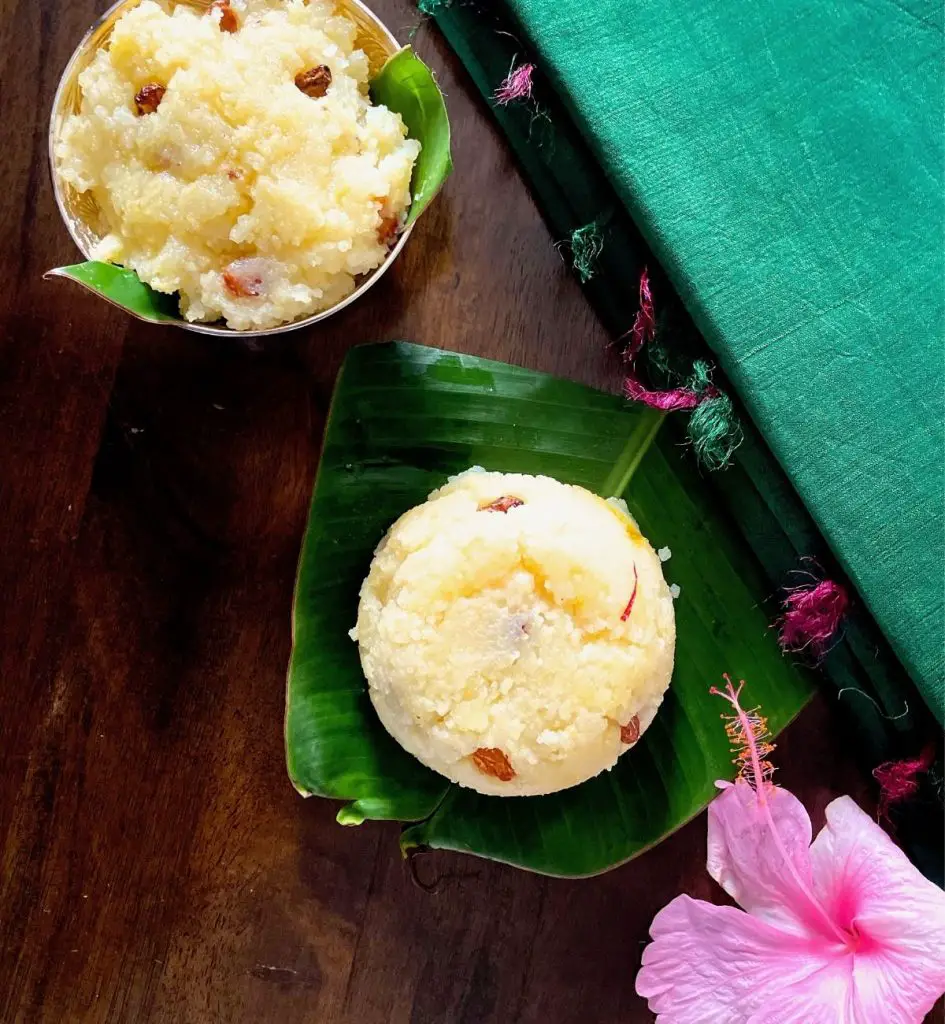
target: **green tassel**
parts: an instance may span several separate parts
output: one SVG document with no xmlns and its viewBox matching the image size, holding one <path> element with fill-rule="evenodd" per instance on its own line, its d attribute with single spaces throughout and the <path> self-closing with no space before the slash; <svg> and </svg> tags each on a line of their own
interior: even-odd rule
<svg viewBox="0 0 945 1024">
<path fill-rule="evenodd" d="M 596 262 L 603 249 L 603 237 L 596 221 L 575 230 L 572 234 L 570 241 L 572 257 L 572 264 L 582 283 L 586 283 L 591 280 L 596 271 Z"/>
<path fill-rule="evenodd" d="M 423 14 L 429 16 L 434 16 L 447 8 L 451 5 L 452 0 L 418 0 L 417 5 L 418 10 Z"/>
<path fill-rule="evenodd" d="M 731 399 L 724 392 L 719 392 L 700 403 L 691 413 L 687 430 L 697 461 L 710 471 L 726 468 L 731 462 L 732 456 L 743 441 L 743 431 L 735 413 Z M 702 361 L 696 361 L 693 367 L 693 375 L 686 384 L 699 395 L 711 386 L 709 365 Z"/>
<path fill-rule="evenodd" d="M 673 368 L 669 350 L 663 341 L 666 331 L 665 318 L 661 316 L 657 318 L 655 335 L 644 350 L 646 354 L 650 375 L 665 388 L 673 373 Z"/>
</svg>

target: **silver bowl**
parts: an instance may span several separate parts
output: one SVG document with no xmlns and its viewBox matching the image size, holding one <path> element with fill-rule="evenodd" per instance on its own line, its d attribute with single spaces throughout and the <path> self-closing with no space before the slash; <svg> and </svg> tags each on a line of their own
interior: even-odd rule
<svg viewBox="0 0 945 1024">
<path fill-rule="evenodd" d="M 107 232 L 102 213 L 92 193 L 79 193 L 59 176 L 55 156 L 55 147 L 64 118 L 80 109 L 81 93 L 78 78 L 100 48 L 107 46 L 114 25 L 123 14 L 137 5 L 141 0 L 118 0 L 87 32 L 76 48 L 61 77 L 53 102 L 49 126 L 48 147 L 50 170 L 55 198 L 62 218 L 73 240 L 85 258 L 89 259 L 93 247 Z M 182 320 L 170 322 L 186 330 L 212 336 L 257 337 L 283 333 L 320 322 L 356 301 L 381 278 L 401 252 L 412 230 L 412 225 L 403 232 L 380 266 L 364 276 L 353 292 L 332 307 L 307 317 L 265 330 L 238 331 L 228 327 Z M 355 43 L 367 56 L 371 75 L 375 75 L 389 58 L 402 48 L 386 26 L 359 0 L 335 0 L 335 10 L 351 19 L 358 28 Z M 181 5 L 204 11 L 213 0 L 162 0 L 169 7 Z"/>
</svg>

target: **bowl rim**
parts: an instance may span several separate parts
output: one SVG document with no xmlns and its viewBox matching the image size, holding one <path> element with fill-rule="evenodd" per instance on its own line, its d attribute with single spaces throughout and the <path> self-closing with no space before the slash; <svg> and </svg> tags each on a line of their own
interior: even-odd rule
<svg viewBox="0 0 945 1024">
<path fill-rule="evenodd" d="M 48 167 L 55 201 L 61 218 L 73 242 L 86 260 L 91 259 L 89 249 L 77 230 L 65 204 L 64 193 L 56 165 L 55 150 L 62 118 L 60 109 L 64 92 L 72 80 L 74 68 L 83 57 L 93 35 L 122 8 L 132 9 L 143 0 L 116 0 L 85 32 L 73 51 L 61 74 L 52 102 L 49 121 L 47 145 Z M 341 311 L 361 297 L 384 275 L 400 253 L 413 230 L 412 223 L 401 234 L 396 243 L 379 266 L 369 272 L 352 292 L 330 308 L 300 319 L 266 329 L 242 330 L 200 322 L 191 322 L 184 319 L 163 321 L 162 325 L 174 327 L 204 335 L 233 338 L 251 338 L 281 334 L 316 324 Z M 391 31 L 362 0 L 334 0 L 335 7 L 357 8 L 379 31 L 389 45 L 392 56 L 403 48 Z M 133 318 L 149 323 L 153 323 L 104 296 L 100 296 Z M 173 7 L 183 0 L 169 0 Z"/>
</svg>

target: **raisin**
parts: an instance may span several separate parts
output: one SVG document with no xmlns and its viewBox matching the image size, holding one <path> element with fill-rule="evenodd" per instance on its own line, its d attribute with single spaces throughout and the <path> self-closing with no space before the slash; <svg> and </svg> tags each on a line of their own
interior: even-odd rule
<svg viewBox="0 0 945 1024">
<path fill-rule="evenodd" d="M 332 81 L 332 74 L 330 68 L 325 65 L 320 65 L 305 71 L 299 72 L 295 77 L 294 81 L 297 88 L 311 98 L 320 98 L 325 96 Z"/>
<path fill-rule="evenodd" d="M 256 297 L 262 294 L 263 288 L 263 282 L 261 277 L 253 275 L 244 275 L 235 273 L 229 270 L 224 270 L 222 275 L 224 284 L 228 291 L 236 297 Z"/>
<path fill-rule="evenodd" d="M 221 11 L 221 16 L 219 22 L 219 27 L 221 31 L 232 33 L 238 32 L 239 27 L 239 23 L 237 15 L 230 5 L 230 0 L 215 0 L 209 7 L 210 12 L 217 10 Z"/>
<path fill-rule="evenodd" d="M 493 511 L 507 513 L 510 509 L 524 505 L 524 500 L 513 496 L 502 496 L 489 503 L 480 504 L 478 511 Z"/>
<path fill-rule="evenodd" d="M 516 775 L 506 754 L 500 748 L 479 748 L 472 754 L 472 758 L 479 771 L 486 775 L 492 776 L 503 782 L 511 781 Z"/>
<path fill-rule="evenodd" d="M 626 724 L 620 726 L 620 738 L 622 743 L 629 745 L 636 743 L 640 736 L 640 725 L 638 716 L 634 715 Z"/>
<path fill-rule="evenodd" d="M 137 114 L 142 116 L 154 113 L 158 108 L 166 92 L 165 86 L 155 83 L 150 83 L 143 86 L 135 96 L 134 100 Z"/>
<path fill-rule="evenodd" d="M 389 246 L 394 240 L 399 233 L 401 227 L 399 218 L 394 216 L 385 216 L 382 220 L 377 232 L 377 237 L 380 244 Z"/>
</svg>

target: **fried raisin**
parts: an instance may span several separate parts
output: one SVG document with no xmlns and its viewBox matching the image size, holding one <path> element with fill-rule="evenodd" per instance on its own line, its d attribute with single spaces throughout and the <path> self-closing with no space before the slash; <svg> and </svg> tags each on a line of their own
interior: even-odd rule
<svg viewBox="0 0 945 1024">
<path fill-rule="evenodd" d="M 479 771 L 486 775 L 492 776 L 503 782 L 511 781 L 516 774 L 506 754 L 500 748 L 479 748 L 472 754 L 472 758 Z"/>
<path fill-rule="evenodd" d="M 134 98 L 137 115 L 142 116 L 154 113 L 158 108 L 166 92 L 165 86 L 155 83 L 150 83 L 143 86 L 137 93 Z"/>
<path fill-rule="evenodd" d="M 219 27 L 221 31 L 232 33 L 238 32 L 239 26 L 239 21 L 236 13 L 230 5 L 230 0 L 214 0 L 209 9 L 210 12 L 217 10 L 221 11 L 221 16 L 219 22 Z"/>
<path fill-rule="evenodd" d="M 507 513 L 510 509 L 524 505 L 524 501 L 518 497 L 510 496 L 501 496 L 493 501 L 480 505 L 478 510 L 483 511 L 493 511 Z"/>
<path fill-rule="evenodd" d="M 224 284 L 228 291 L 236 297 L 256 297 L 262 294 L 263 288 L 263 281 L 260 276 L 244 274 L 227 269 L 222 274 Z"/>
<path fill-rule="evenodd" d="M 320 98 L 325 96 L 332 81 L 332 74 L 330 68 L 325 65 L 320 65 L 298 73 L 294 79 L 296 87 L 303 93 L 312 98 Z"/>
<path fill-rule="evenodd" d="M 622 743 L 629 745 L 636 743 L 640 736 L 640 725 L 638 716 L 634 715 L 626 724 L 620 726 L 620 738 Z"/>
</svg>

